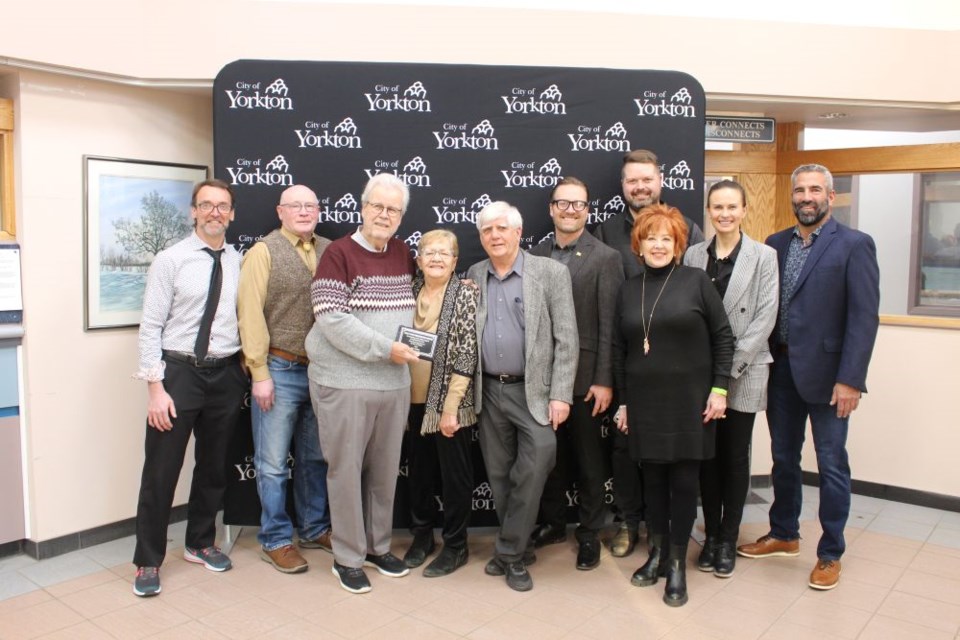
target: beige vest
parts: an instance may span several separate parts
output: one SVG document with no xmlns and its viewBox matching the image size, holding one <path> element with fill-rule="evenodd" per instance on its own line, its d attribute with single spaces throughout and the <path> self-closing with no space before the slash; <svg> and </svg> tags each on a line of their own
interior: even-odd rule
<svg viewBox="0 0 960 640">
<path fill-rule="evenodd" d="M 304 341 L 314 322 L 309 289 L 316 269 L 308 269 L 294 246 L 277 229 L 262 239 L 271 256 L 271 266 L 267 287 L 264 315 L 270 338 L 270 346 L 299 355 L 306 355 Z M 315 253 L 318 260 L 329 241 L 314 234 Z"/>
</svg>

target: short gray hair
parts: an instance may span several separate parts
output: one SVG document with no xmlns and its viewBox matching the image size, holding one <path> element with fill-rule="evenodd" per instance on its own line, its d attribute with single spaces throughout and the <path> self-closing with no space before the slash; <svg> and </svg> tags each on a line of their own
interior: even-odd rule
<svg viewBox="0 0 960 640">
<path fill-rule="evenodd" d="M 394 174 L 383 172 L 375 175 L 369 179 L 365 186 L 361 195 L 361 205 L 365 205 L 369 203 L 370 194 L 376 188 L 390 189 L 400 191 L 402 195 L 402 208 L 404 213 L 406 212 L 410 198 L 409 186 Z"/>
<path fill-rule="evenodd" d="M 485 206 L 478 214 L 476 220 L 477 229 L 481 230 L 483 226 L 491 221 L 506 215 L 508 224 L 512 228 L 522 228 L 523 224 L 522 216 L 517 208 L 504 201 L 495 201 Z"/>
<path fill-rule="evenodd" d="M 834 181 L 831 172 L 823 165 L 811 163 L 802 165 L 796 168 L 791 175 L 791 187 L 795 187 L 796 184 L 797 176 L 802 173 L 819 173 L 825 176 L 827 190 L 831 192 L 834 191 Z"/>
</svg>

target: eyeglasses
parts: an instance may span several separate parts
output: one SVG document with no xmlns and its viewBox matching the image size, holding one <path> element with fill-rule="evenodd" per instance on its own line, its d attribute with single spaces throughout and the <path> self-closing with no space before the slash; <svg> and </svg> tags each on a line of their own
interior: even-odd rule
<svg viewBox="0 0 960 640">
<path fill-rule="evenodd" d="M 381 203 L 368 202 L 367 204 L 374 213 L 379 216 L 386 211 L 390 218 L 398 218 L 403 212 L 403 210 L 395 207 L 387 206 Z"/>
<path fill-rule="evenodd" d="M 308 213 L 314 213 L 318 211 L 319 207 L 318 203 L 308 203 L 294 202 L 292 203 L 281 203 L 280 206 L 284 207 L 293 212 L 298 213 L 302 210 Z"/>
<path fill-rule="evenodd" d="M 423 251 L 420 255 L 428 260 L 438 257 L 444 260 L 448 260 L 454 257 L 454 255 L 452 252 L 445 250 L 430 249 L 430 250 Z"/>
<path fill-rule="evenodd" d="M 559 209 L 565 211 L 572 207 L 574 211 L 581 212 L 588 207 L 588 202 L 580 200 L 572 201 L 563 199 L 551 200 L 551 204 L 555 206 Z"/>
<path fill-rule="evenodd" d="M 215 208 L 220 214 L 227 215 L 233 210 L 233 205 L 229 203 L 221 203 L 215 204 L 207 201 L 203 201 L 195 205 L 198 210 L 205 214 L 212 213 Z"/>
</svg>

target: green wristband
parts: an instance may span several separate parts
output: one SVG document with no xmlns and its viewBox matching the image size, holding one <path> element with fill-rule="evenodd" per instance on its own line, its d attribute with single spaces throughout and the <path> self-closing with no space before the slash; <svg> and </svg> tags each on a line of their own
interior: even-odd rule
<svg viewBox="0 0 960 640">
<path fill-rule="evenodd" d="M 711 389 L 711 393 L 714 393 L 721 396 L 726 397 L 728 394 L 727 390 L 725 389 L 720 388 L 716 387 L 712 387 Z"/>
</svg>

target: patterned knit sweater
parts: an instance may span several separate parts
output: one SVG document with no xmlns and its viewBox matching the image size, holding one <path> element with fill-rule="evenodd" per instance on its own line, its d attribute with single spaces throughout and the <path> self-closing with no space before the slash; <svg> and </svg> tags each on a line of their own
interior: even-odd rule
<svg viewBox="0 0 960 640">
<path fill-rule="evenodd" d="M 412 275 L 415 268 L 412 256 L 403 241 L 391 239 L 383 253 L 370 252 L 348 236 L 332 242 L 321 257 L 311 288 L 312 306 L 316 322 L 304 341 L 310 362 L 308 373 L 311 380 L 323 386 L 347 389 L 393 390 L 410 386 L 408 366 L 395 364 L 388 357 L 401 325 L 412 326 L 415 303 L 411 287 Z"/>
</svg>

